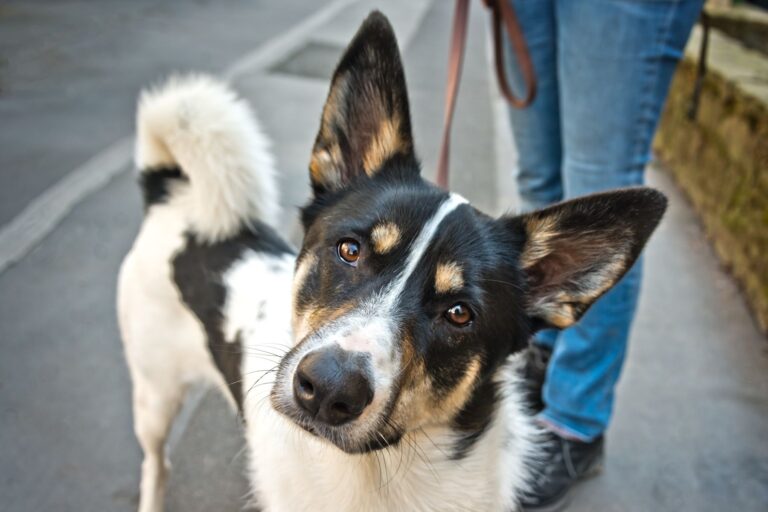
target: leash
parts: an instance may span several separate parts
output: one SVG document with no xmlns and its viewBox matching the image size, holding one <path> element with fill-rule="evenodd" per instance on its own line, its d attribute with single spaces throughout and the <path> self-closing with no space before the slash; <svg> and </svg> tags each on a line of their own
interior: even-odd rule
<svg viewBox="0 0 768 512">
<path fill-rule="evenodd" d="M 531 104 L 536 95 L 536 81 L 534 69 L 526 43 L 510 0 L 483 0 L 486 7 L 490 9 L 492 17 L 495 68 L 498 84 L 503 96 L 513 107 L 524 108 Z M 436 181 L 441 188 L 448 189 L 448 179 L 450 148 L 450 137 L 463 62 L 469 15 L 469 0 L 456 0 L 450 47 L 445 103 L 444 125 Z M 526 88 L 526 95 L 521 98 L 514 93 L 507 80 L 504 66 L 502 32 L 505 29 L 511 41 L 513 50 L 520 67 Z"/>
</svg>

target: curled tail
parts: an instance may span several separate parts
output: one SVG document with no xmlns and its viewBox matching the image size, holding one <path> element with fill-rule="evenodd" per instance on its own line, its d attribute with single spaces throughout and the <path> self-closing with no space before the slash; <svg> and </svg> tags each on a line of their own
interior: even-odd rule
<svg viewBox="0 0 768 512">
<path fill-rule="evenodd" d="M 185 178 L 188 183 L 170 188 L 170 196 L 182 205 L 192 227 L 203 240 L 216 241 L 232 235 L 257 220 L 273 225 L 278 209 L 274 165 L 269 145 L 248 105 L 223 83 L 209 76 L 196 75 L 171 78 L 161 86 L 143 91 L 140 97 L 137 115 L 137 137 L 135 159 L 144 183 L 168 177 Z"/>
</svg>

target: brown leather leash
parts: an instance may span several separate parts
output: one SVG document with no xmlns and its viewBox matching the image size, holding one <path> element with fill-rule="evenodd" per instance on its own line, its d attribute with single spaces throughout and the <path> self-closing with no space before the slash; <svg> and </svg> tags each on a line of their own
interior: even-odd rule
<svg viewBox="0 0 768 512">
<path fill-rule="evenodd" d="M 482 0 L 491 11 L 493 31 L 494 57 L 497 78 L 502 94 L 511 105 L 517 108 L 523 108 L 531 104 L 536 95 L 536 79 L 534 69 L 526 43 L 510 0 Z M 462 69 L 468 22 L 470 0 L 456 0 L 450 48 L 445 104 L 444 125 L 436 181 L 441 188 L 448 189 L 448 178 L 451 129 Z M 512 48 L 519 64 L 526 87 L 526 94 L 521 99 L 513 92 L 507 80 L 503 59 L 502 28 L 506 30 L 512 44 Z"/>
</svg>

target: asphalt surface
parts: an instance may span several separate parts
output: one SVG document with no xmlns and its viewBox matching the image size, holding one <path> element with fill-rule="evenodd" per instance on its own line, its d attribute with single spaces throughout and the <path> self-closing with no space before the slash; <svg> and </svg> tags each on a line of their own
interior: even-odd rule
<svg viewBox="0 0 768 512">
<path fill-rule="evenodd" d="M 335 58 L 375 2 L 355 0 L 310 30 L 294 30 L 328 5 L 308 0 L 271 2 L 215 1 L 35 1 L 5 1 L 0 6 L 0 229 L 23 212 L 30 202 L 103 149 L 131 134 L 137 90 L 176 70 L 197 70 L 222 73 L 247 55 L 288 34 L 292 47 L 271 61 L 242 68 L 233 85 L 252 102 L 273 142 L 279 165 L 285 234 L 298 242 L 295 210 L 307 196 L 306 165 Z M 736 286 L 719 266 L 688 204 L 664 174 L 652 168 L 648 179 L 671 196 L 670 211 L 646 252 L 647 273 L 626 369 L 618 390 L 616 414 L 607 442 L 606 472 L 578 488 L 570 511 L 768 511 L 768 344 L 756 329 Z M 83 197 L 48 236 L 0 276 L 0 512 L 52 511 L 128 511 L 136 508 L 140 453 L 131 428 L 130 385 L 116 328 L 114 302 L 116 271 L 141 222 L 141 204 L 129 165 L 104 187 Z M 514 208 L 513 158 L 503 111 L 488 71 L 484 21 L 475 5 L 454 134 L 451 186 L 490 213 Z M 169 511 L 243 510 L 248 497 L 243 444 L 234 415 L 214 393 L 199 392 L 185 408 L 171 438 L 172 473 L 167 502 Z M 400 0 L 378 4 L 392 20 L 404 50 L 417 146 L 427 177 L 433 174 L 439 140 L 451 2 Z"/>
</svg>

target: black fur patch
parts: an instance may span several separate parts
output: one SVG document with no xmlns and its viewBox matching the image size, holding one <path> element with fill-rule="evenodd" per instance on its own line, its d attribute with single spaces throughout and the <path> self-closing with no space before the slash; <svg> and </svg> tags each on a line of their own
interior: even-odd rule
<svg viewBox="0 0 768 512">
<path fill-rule="evenodd" d="M 245 228 L 238 234 L 228 239 L 214 243 L 200 243 L 192 233 L 186 233 L 186 245 L 175 257 L 172 263 L 174 280 L 184 302 L 203 324 L 207 337 L 208 345 L 216 365 L 227 383 L 238 408 L 242 412 L 242 378 L 240 367 L 242 356 L 242 348 L 239 336 L 234 340 L 225 340 L 223 330 L 223 314 L 222 309 L 226 301 L 226 289 L 223 283 L 223 276 L 232 265 L 241 258 L 247 250 L 274 255 L 292 254 L 293 250 L 271 227 L 256 221 L 251 229 Z"/>
<path fill-rule="evenodd" d="M 476 389 L 471 399 L 454 419 L 453 426 L 461 434 L 452 447 L 451 460 L 460 460 L 466 457 L 470 452 L 473 446 L 480 440 L 487 430 L 494 416 L 499 398 L 497 384 L 488 379 Z"/>
<path fill-rule="evenodd" d="M 169 189 L 172 182 L 181 181 L 187 181 L 187 179 L 178 167 L 163 168 L 144 170 L 141 172 L 138 179 L 143 198 L 145 211 L 153 205 L 165 202 L 169 194 Z"/>
</svg>

